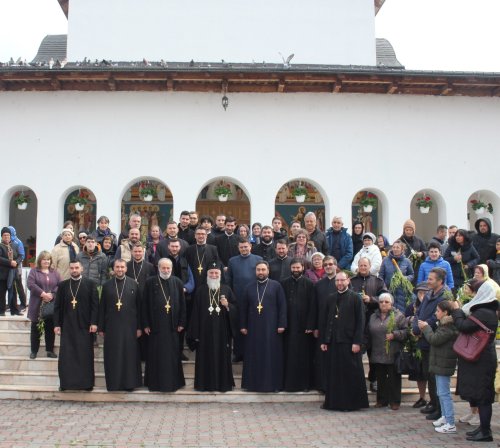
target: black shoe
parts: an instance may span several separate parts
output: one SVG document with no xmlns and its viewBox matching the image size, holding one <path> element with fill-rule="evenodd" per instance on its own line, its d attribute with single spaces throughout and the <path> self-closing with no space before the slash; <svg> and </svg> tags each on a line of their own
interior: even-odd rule
<svg viewBox="0 0 500 448">
<path fill-rule="evenodd" d="M 59 387 L 59 391 L 63 392 L 64 390 L 65 392 L 65 389 L 61 387 Z"/>
<path fill-rule="evenodd" d="M 17 311 L 18 312 L 11 313 L 11 316 L 23 316 L 23 314 L 21 312 Z"/>
<path fill-rule="evenodd" d="M 491 430 L 485 431 L 480 430 L 478 433 L 472 436 L 468 436 L 467 435 L 466 440 L 470 441 L 479 442 L 489 442 L 493 441 Z"/>
<path fill-rule="evenodd" d="M 52 351 L 47 351 L 47 358 L 57 358 L 57 354 L 56 354 Z"/>
<path fill-rule="evenodd" d="M 466 432 L 466 435 L 469 436 L 474 436 L 480 432 L 481 430 L 480 426 L 478 426 L 478 427 L 472 430 Z"/>
<path fill-rule="evenodd" d="M 85 391 L 91 392 L 93 389 L 93 387 L 89 387 L 91 388 L 86 388 Z"/>
<path fill-rule="evenodd" d="M 440 411 L 436 411 L 432 413 L 426 415 L 426 420 L 430 420 L 432 421 L 437 420 L 441 417 L 441 413 Z"/>
<path fill-rule="evenodd" d="M 1 312 L 0 315 L 0 317 L 4 317 L 5 316 L 5 312 Z"/>
<path fill-rule="evenodd" d="M 430 414 L 435 412 L 436 411 L 436 407 L 430 403 L 428 403 L 424 408 L 419 411 L 423 414 Z"/>
<path fill-rule="evenodd" d="M 418 400 L 414 403 L 412 407 L 416 409 L 419 408 L 423 407 L 427 405 L 427 401 L 425 399 L 421 398 L 418 399 L 420 400 Z"/>
<path fill-rule="evenodd" d="M 37 355 L 37 353 L 33 352 L 31 352 L 29 357 L 31 358 L 29 359 L 36 359 Z"/>
<path fill-rule="evenodd" d="M 190 359 L 183 353 L 181 353 L 181 360 L 183 361 L 187 361 Z"/>
<path fill-rule="evenodd" d="M 243 357 L 242 356 L 238 356 L 234 355 L 232 358 L 232 362 L 235 363 L 237 363 L 243 361 Z"/>
</svg>

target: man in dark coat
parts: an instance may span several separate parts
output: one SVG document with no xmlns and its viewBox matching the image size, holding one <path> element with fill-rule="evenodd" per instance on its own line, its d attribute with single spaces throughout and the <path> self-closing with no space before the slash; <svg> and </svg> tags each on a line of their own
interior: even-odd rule
<svg viewBox="0 0 500 448">
<path fill-rule="evenodd" d="M 261 232 L 260 243 L 252 247 L 252 253 L 259 256 L 264 260 L 269 262 L 269 260 L 274 258 L 276 255 L 274 244 L 274 233 L 272 227 L 268 226 L 262 226 Z"/>
<path fill-rule="evenodd" d="M 326 310 L 327 316 L 325 328 L 320 330 L 321 344 L 321 349 L 327 353 L 327 377 L 325 395 L 325 401 L 322 408 L 330 410 L 351 411 L 369 407 L 362 361 L 361 345 L 363 340 L 364 328 L 364 314 L 362 301 L 358 294 L 349 289 L 349 278 L 345 272 L 339 272 L 335 279 L 338 291 L 334 296 L 332 300 L 327 303 Z"/>
<path fill-rule="evenodd" d="M 331 256 L 326 256 L 323 260 L 323 265 L 326 276 L 318 281 L 314 286 L 314 304 L 315 308 L 314 337 L 316 337 L 314 362 L 315 378 L 315 388 L 321 391 L 325 391 L 326 385 L 326 352 L 323 352 L 320 347 L 321 343 L 319 328 L 325 328 L 327 316 L 326 311 L 328 303 L 332 301 L 334 295 L 337 291 L 337 287 L 335 283 L 336 269 L 336 260 Z"/>
<path fill-rule="evenodd" d="M 270 279 L 268 263 L 264 261 L 259 261 L 255 268 L 256 274 L 256 280 L 249 284 L 244 294 L 240 310 L 240 331 L 246 337 L 242 381 L 242 389 L 258 392 L 275 392 L 283 389 L 283 333 L 287 326 L 287 312 L 286 299 L 280 283 Z"/>
<path fill-rule="evenodd" d="M 326 238 L 328 246 L 328 254 L 334 257 L 337 261 L 338 266 L 342 269 L 349 269 L 354 256 L 353 249 L 353 242 L 351 237 L 347 232 L 347 228 L 343 228 L 343 219 L 337 216 L 332 219 L 332 226 L 326 232 Z"/>
<path fill-rule="evenodd" d="M 234 295 L 229 287 L 220 283 L 221 275 L 221 269 L 215 259 L 208 267 L 207 283 L 198 288 L 193 299 L 193 308 L 187 338 L 189 345 L 196 350 L 196 355 L 194 389 L 201 391 L 218 391 L 223 392 L 231 390 L 234 386 L 231 359 L 231 336 L 237 328 L 237 309 Z"/>
<path fill-rule="evenodd" d="M 190 215 L 189 211 L 182 211 L 180 217 L 178 227 L 179 231 L 178 234 L 178 238 L 184 240 L 190 245 L 194 244 L 195 242 L 194 230 L 190 226 Z"/>
<path fill-rule="evenodd" d="M 18 266 L 21 261 L 21 258 L 15 246 L 11 244 L 11 231 L 8 227 L 4 227 L 1 231 L 0 256 L 0 316 L 4 316 L 6 307 L 5 302 L 5 296 L 8 289 L 11 288 L 14 282 Z M 17 304 L 14 302 L 15 298 L 15 294 L 9 295 L 9 306 L 11 315 L 22 315 L 17 308 Z"/>
<path fill-rule="evenodd" d="M 435 314 L 438 303 L 446 299 L 445 294 L 449 289 L 446 285 L 446 271 L 441 268 L 433 268 L 429 274 L 427 281 L 428 287 L 430 288 L 416 312 L 412 325 L 412 331 L 414 335 L 419 336 L 421 332 L 418 326 L 418 321 L 425 321 L 435 331 L 437 324 L 437 318 Z M 435 375 L 429 372 L 429 362 L 430 346 L 424 337 L 419 337 L 417 344 L 417 348 L 422 352 L 422 367 L 425 379 L 428 380 L 428 385 L 430 400 L 428 404 L 420 411 L 425 414 L 429 414 L 425 417 L 429 420 L 436 420 L 441 417 L 441 412 L 439 400 L 437 394 Z"/>
<path fill-rule="evenodd" d="M 216 245 L 218 252 L 219 258 L 223 264 L 226 269 L 230 258 L 238 255 L 238 236 L 234 233 L 236 226 L 236 221 L 234 217 L 230 216 L 226 218 L 225 230 L 220 234 L 216 238 Z"/>
<path fill-rule="evenodd" d="M 284 335 L 284 390 L 288 392 L 307 391 L 313 387 L 314 383 L 313 358 L 314 352 L 314 340 L 313 331 L 315 327 L 314 284 L 310 279 L 304 276 L 304 267 L 302 259 L 292 259 L 291 264 L 291 275 L 281 283 L 284 290 L 287 303 L 287 329 Z"/>
<path fill-rule="evenodd" d="M 317 220 L 316 215 L 312 212 L 307 212 L 304 218 L 304 225 L 309 235 L 309 239 L 313 242 L 317 250 L 325 255 L 329 254 L 328 253 L 328 246 L 325 235 L 322 231 L 317 228 Z"/>
<path fill-rule="evenodd" d="M 58 288 L 54 305 L 54 331 L 56 335 L 61 335 L 60 348 L 58 367 L 60 382 L 60 390 L 92 390 L 94 386 L 94 362 L 93 333 L 97 332 L 98 304 L 98 296 L 96 284 L 91 280 L 82 278 L 83 267 L 79 261 L 72 261 L 69 266 L 70 272 L 70 279 L 62 281 Z"/>
<path fill-rule="evenodd" d="M 138 283 L 125 275 L 127 268 L 127 262 L 121 260 L 115 260 L 113 269 L 114 278 L 106 282 L 103 286 L 99 307 L 99 334 L 104 337 L 104 363 L 107 391 L 125 390 L 130 391 L 142 385 L 142 377 L 138 339 L 142 335 L 140 309 L 141 303 Z"/>
<path fill-rule="evenodd" d="M 180 354 L 179 334 L 186 327 L 186 308 L 182 281 L 176 277 L 172 275 L 172 262 L 168 259 L 160 259 L 158 263 L 158 276 L 151 277 L 146 281 L 143 317 L 143 326 L 145 333 L 149 335 L 148 344 L 148 354 L 145 373 L 145 383 L 151 391 L 172 392 L 184 386 L 185 382 Z"/>
<path fill-rule="evenodd" d="M 217 248 L 213 245 L 207 243 L 207 230 L 202 227 L 198 227 L 195 232 L 195 237 L 196 243 L 188 247 L 185 252 L 184 255 L 190 267 L 194 277 L 195 285 L 195 290 L 201 286 L 206 285 L 207 274 L 207 270 L 211 262 L 218 259 Z"/>
<path fill-rule="evenodd" d="M 495 259 L 496 255 L 496 241 L 500 236 L 492 232 L 491 222 L 489 218 L 479 218 L 475 223 L 476 234 L 472 237 L 472 242 L 479 255 L 479 264 L 485 264 L 487 260 Z"/>
<path fill-rule="evenodd" d="M 280 282 L 286 278 L 290 275 L 290 264 L 292 258 L 288 256 L 288 245 L 286 240 L 282 239 L 276 241 L 276 257 L 268 261 L 270 270 L 269 278 Z"/>
</svg>

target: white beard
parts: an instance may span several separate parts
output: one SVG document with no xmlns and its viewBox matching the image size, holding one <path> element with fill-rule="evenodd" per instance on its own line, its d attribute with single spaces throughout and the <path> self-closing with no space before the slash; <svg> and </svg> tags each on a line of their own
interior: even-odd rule
<svg viewBox="0 0 500 448">
<path fill-rule="evenodd" d="M 170 278 L 171 276 L 171 274 L 165 273 L 161 273 L 160 271 L 159 275 L 162 279 L 166 280 Z"/>
<path fill-rule="evenodd" d="M 218 290 L 220 287 L 220 279 L 215 279 L 207 278 L 207 284 L 210 290 Z"/>
</svg>

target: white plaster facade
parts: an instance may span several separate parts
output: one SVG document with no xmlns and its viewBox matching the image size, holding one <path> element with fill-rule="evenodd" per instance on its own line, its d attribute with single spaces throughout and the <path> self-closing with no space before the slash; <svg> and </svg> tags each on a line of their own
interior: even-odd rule
<svg viewBox="0 0 500 448">
<path fill-rule="evenodd" d="M 251 201 L 251 221 L 270 222 L 274 212 L 276 193 L 284 182 L 298 178 L 313 182 L 324 196 L 327 221 L 334 215 L 342 215 L 349 227 L 352 197 L 360 190 L 369 189 L 377 194 L 383 203 L 381 220 L 384 232 L 392 241 L 400 235 L 402 224 L 414 211 L 413 196 L 421 190 L 429 191 L 435 200 L 436 222 L 468 227 L 466 202 L 474 191 L 485 190 L 497 214 L 500 209 L 499 190 L 500 98 L 442 97 L 404 95 L 340 94 L 229 94 L 230 104 L 226 112 L 222 109 L 219 94 L 197 93 L 89 92 L 2 92 L 0 104 L 0 130 L 2 150 L 12 162 L 10 170 L 5 164 L 1 175 L 0 222 L 8 223 L 10 197 L 22 185 L 31 188 L 38 197 L 37 234 L 37 251 L 52 247 L 57 232 L 62 225 L 64 200 L 69 192 L 80 186 L 92 189 L 97 199 L 97 213 L 111 217 L 111 229 L 119 231 L 121 199 L 127 188 L 139 179 L 148 178 L 163 181 L 173 193 L 175 218 L 182 209 L 194 209 L 198 193 L 208 182 L 221 177 L 238 182 Z M 425 230 L 433 235 L 434 228 Z"/>
<path fill-rule="evenodd" d="M 279 52 L 285 57 L 295 53 L 293 63 L 304 64 L 376 65 L 375 43 L 374 0 L 213 0 L 209 1 L 195 0 L 187 3 L 182 0 L 70 0 L 68 26 L 68 61 L 82 60 L 86 57 L 119 61 L 142 61 L 144 57 L 149 60 L 221 62 L 221 58 L 229 62 L 282 62 Z"/>
</svg>

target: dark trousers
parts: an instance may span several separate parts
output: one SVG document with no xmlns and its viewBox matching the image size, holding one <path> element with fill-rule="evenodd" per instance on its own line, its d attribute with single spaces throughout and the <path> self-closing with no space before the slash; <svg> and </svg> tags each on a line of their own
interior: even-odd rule
<svg viewBox="0 0 500 448">
<path fill-rule="evenodd" d="M 12 307 L 12 306 L 17 307 L 17 297 L 19 297 L 19 301 L 22 307 L 26 307 L 26 294 L 22 284 L 22 280 L 20 276 L 16 276 L 11 287 L 8 292 L 9 296 L 9 306 Z"/>
<path fill-rule="evenodd" d="M 184 349 L 185 341 L 185 336 L 189 327 L 190 319 L 191 321 L 192 307 L 193 307 L 192 303 L 192 299 L 190 296 L 190 298 L 186 300 L 186 327 L 179 335 L 180 344 L 179 342 L 180 353 L 182 354 Z"/>
<path fill-rule="evenodd" d="M 45 332 L 44 332 L 46 351 L 49 352 L 53 352 L 55 339 L 53 319 L 45 319 Z M 40 336 L 39 331 L 37 327 L 38 322 L 31 322 L 31 332 L 30 336 L 31 344 L 31 352 L 36 353 L 38 352 L 40 345 Z"/>
<path fill-rule="evenodd" d="M 401 375 L 397 373 L 396 369 L 394 364 L 373 364 L 374 369 L 377 382 L 377 402 L 385 405 L 390 404 L 401 404 L 401 388 L 402 384 Z"/>
<path fill-rule="evenodd" d="M 429 371 L 429 356 L 430 352 L 427 350 L 422 350 L 422 366 L 424 378 L 427 378 L 429 394 L 430 398 L 430 404 L 434 406 L 436 410 L 440 412 L 440 403 L 437 394 L 437 390 L 436 386 L 435 375 Z"/>
<path fill-rule="evenodd" d="M 6 303 L 7 283 L 7 279 L 2 279 L 4 280 L 0 280 L 0 313 L 5 314 L 6 308 Z"/>
</svg>

